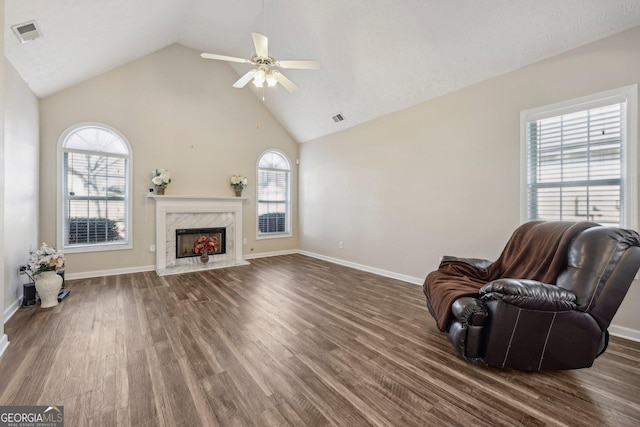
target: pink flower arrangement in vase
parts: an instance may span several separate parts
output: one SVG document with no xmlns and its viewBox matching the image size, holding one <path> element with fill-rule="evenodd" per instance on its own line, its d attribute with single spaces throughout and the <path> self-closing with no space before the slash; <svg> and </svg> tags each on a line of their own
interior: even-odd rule
<svg viewBox="0 0 640 427">
<path fill-rule="evenodd" d="M 214 236 L 200 236 L 194 240 L 194 253 L 202 255 L 200 258 L 203 263 L 209 262 L 209 254 L 215 254 L 219 247 L 218 238 Z"/>
</svg>

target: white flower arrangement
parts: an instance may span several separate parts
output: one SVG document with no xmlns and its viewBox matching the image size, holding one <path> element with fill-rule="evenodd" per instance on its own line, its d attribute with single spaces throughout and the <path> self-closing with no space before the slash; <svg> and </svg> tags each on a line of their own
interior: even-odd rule
<svg viewBox="0 0 640 427">
<path fill-rule="evenodd" d="M 247 178 L 240 175 L 232 175 L 230 179 L 230 184 L 234 189 L 238 189 L 241 190 L 247 187 L 248 183 L 248 182 Z"/>
<path fill-rule="evenodd" d="M 58 250 L 55 248 L 50 246 L 46 243 L 43 243 L 41 247 L 36 251 L 30 251 L 30 258 L 27 264 L 27 274 L 34 282 L 36 276 L 46 271 L 54 271 L 59 272 L 64 271 L 66 261 L 63 252 Z"/>
<path fill-rule="evenodd" d="M 169 183 L 171 183 L 171 179 L 170 172 L 166 169 L 156 169 L 152 171 L 152 182 L 155 186 L 159 187 L 166 188 Z"/>
</svg>

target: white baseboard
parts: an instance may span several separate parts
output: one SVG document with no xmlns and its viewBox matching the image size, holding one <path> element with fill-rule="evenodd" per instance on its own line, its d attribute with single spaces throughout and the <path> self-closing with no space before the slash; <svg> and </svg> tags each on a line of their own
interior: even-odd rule
<svg viewBox="0 0 640 427">
<path fill-rule="evenodd" d="M 8 335 L 4 334 L 0 336 L 0 358 L 4 352 L 5 352 L 9 345 Z"/>
<path fill-rule="evenodd" d="M 640 342 L 640 331 L 633 329 L 625 327 L 615 325 L 611 324 L 608 328 L 610 335 L 626 339 L 633 341 Z"/>
<path fill-rule="evenodd" d="M 5 323 L 16 313 L 19 308 L 21 304 L 22 299 L 22 295 L 12 303 L 4 312 L 3 323 Z"/>
<path fill-rule="evenodd" d="M 268 257 L 286 255 L 295 254 L 300 253 L 300 251 L 293 249 L 295 250 L 288 250 L 268 252 L 248 254 L 244 254 L 243 257 L 245 259 L 252 259 Z"/>
<path fill-rule="evenodd" d="M 82 279 L 115 275 L 122 274 L 128 274 L 141 272 L 154 271 L 156 270 L 155 264 L 146 266 L 124 268 L 104 270 L 91 271 L 75 273 L 69 273 L 65 274 L 65 279 L 69 280 L 78 279 Z M 247 254 L 243 255 L 243 259 L 251 259 L 299 253 L 299 250 L 284 250 L 282 251 L 267 252 L 261 253 Z"/>
<path fill-rule="evenodd" d="M 82 279 L 115 275 L 136 273 L 140 272 L 155 271 L 156 269 L 155 265 L 144 266 L 123 268 L 104 270 L 93 271 L 74 273 L 69 273 L 65 274 L 65 280 Z"/>
<path fill-rule="evenodd" d="M 391 278 L 417 285 L 422 285 L 425 279 L 410 276 L 390 271 L 352 262 L 339 259 L 311 252 L 301 250 L 297 253 L 341 265 L 368 272 L 382 276 Z"/>
</svg>

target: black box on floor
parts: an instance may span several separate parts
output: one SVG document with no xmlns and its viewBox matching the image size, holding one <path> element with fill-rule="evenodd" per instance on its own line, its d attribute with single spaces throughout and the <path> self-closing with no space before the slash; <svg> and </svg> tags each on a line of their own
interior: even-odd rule
<svg viewBox="0 0 640 427">
<path fill-rule="evenodd" d="M 22 305 L 25 306 L 31 306 L 35 304 L 36 304 L 36 293 L 35 284 L 33 283 L 25 283 L 27 284 L 23 284 L 23 296 Z"/>
</svg>

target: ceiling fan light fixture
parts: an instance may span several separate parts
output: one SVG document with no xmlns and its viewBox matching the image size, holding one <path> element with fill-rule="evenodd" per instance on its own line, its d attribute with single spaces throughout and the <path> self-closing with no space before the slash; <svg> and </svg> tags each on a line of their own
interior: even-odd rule
<svg viewBox="0 0 640 427">
<path fill-rule="evenodd" d="M 274 87 L 279 84 L 283 86 L 287 91 L 292 92 L 299 88 L 279 71 L 271 67 L 289 69 L 318 69 L 319 65 L 317 61 L 307 60 L 287 60 L 279 61 L 268 55 L 268 41 L 267 37 L 259 33 L 252 33 L 252 36 L 256 53 L 252 55 L 250 59 L 245 59 L 223 55 L 208 53 L 201 53 L 201 58 L 252 64 L 257 67 L 247 72 L 232 85 L 235 88 L 244 88 L 251 80 L 256 88 L 263 88 L 265 81 L 269 87 Z"/>
<path fill-rule="evenodd" d="M 266 80 L 268 87 L 274 87 L 276 86 L 278 82 L 276 78 L 270 73 L 266 75 Z"/>
<path fill-rule="evenodd" d="M 253 83 L 256 87 L 262 87 L 266 79 L 266 74 L 264 70 L 263 69 L 259 69 L 255 74 L 254 76 Z"/>
</svg>

